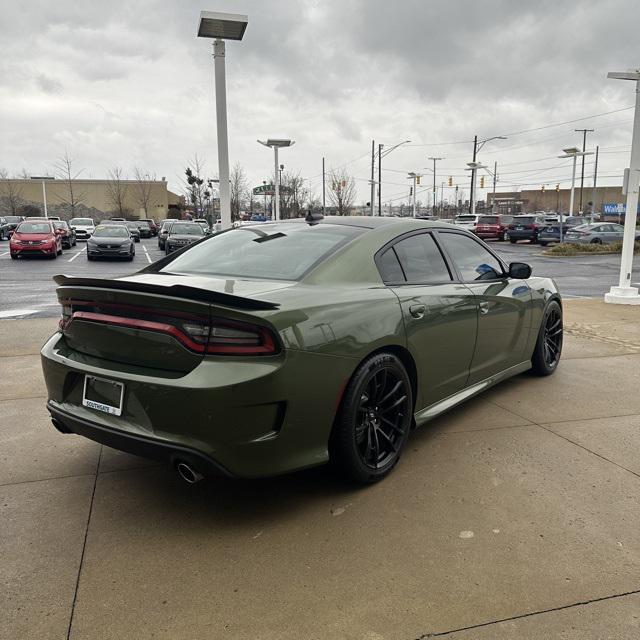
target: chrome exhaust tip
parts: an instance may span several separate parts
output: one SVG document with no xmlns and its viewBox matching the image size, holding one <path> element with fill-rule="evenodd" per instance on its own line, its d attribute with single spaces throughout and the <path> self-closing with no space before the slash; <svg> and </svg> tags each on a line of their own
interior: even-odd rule
<svg viewBox="0 0 640 640">
<path fill-rule="evenodd" d="M 185 462 L 180 461 L 176 465 L 176 470 L 178 474 L 186 483 L 191 484 L 195 484 L 203 480 L 204 476 L 195 469 Z"/>
</svg>

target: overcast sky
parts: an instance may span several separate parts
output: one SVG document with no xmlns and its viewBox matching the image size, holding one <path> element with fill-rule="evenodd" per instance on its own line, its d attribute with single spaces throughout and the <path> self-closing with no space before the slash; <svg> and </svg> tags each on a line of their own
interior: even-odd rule
<svg viewBox="0 0 640 640">
<path fill-rule="evenodd" d="M 172 189 L 180 191 L 180 178 L 187 162 L 196 154 L 205 160 L 208 176 L 217 175 L 216 139 L 211 42 L 195 36 L 200 9 L 249 14 L 249 24 L 243 41 L 227 43 L 227 78 L 230 160 L 244 165 L 252 185 L 259 184 L 272 172 L 272 152 L 256 143 L 257 137 L 291 137 L 297 144 L 280 156 L 287 169 L 300 170 L 318 194 L 321 190 L 321 160 L 324 155 L 328 166 L 344 166 L 358 181 L 360 201 L 367 200 L 371 139 L 389 146 L 408 138 L 413 142 L 391 153 L 383 164 L 383 201 L 408 195 L 406 171 L 422 171 L 431 183 L 428 156 L 440 156 L 438 184 L 450 175 L 469 195 L 465 163 L 471 159 L 473 136 L 503 135 L 630 107 L 634 102 L 633 84 L 606 79 L 607 72 L 640 66 L 635 1 L 487 0 L 483 2 L 420 0 L 223 0 L 209 5 L 193 0 L 30 1 L 20 2 L 0 2 L 0 168 L 33 173 L 52 172 L 55 161 L 67 148 L 86 177 L 104 178 L 111 167 L 120 166 L 130 175 L 135 165 L 167 178 Z M 479 157 L 488 166 L 498 161 L 499 188 L 567 185 L 572 171 L 557 156 L 563 147 L 582 144 L 574 128 L 594 128 L 587 146 L 601 145 L 599 184 L 619 184 L 623 167 L 628 165 L 633 110 L 625 110 L 596 118 L 521 134 L 486 144 Z M 589 158 L 586 184 L 592 185 L 593 158 Z"/>
</svg>

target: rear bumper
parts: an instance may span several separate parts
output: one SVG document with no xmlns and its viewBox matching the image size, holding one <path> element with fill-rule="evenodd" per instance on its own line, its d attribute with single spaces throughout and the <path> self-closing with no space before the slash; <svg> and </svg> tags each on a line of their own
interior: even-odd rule
<svg viewBox="0 0 640 640">
<path fill-rule="evenodd" d="M 537 233 L 533 230 L 515 230 L 509 229 L 508 232 L 509 237 L 513 239 L 522 240 L 526 239 L 531 240 L 537 238 Z"/>
<path fill-rule="evenodd" d="M 210 457 L 194 449 L 108 428 L 91 421 L 77 417 L 56 407 L 53 402 L 48 401 L 47 409 L 51 415 L 55 428 L 62 433 L 73 433 L 87 438 L 101 444 L 135 455 L 168 463 L 174 467 L 179 462 L 186 462 L 204 475 L 231 475 L 224 467 Z"/>
</svg>

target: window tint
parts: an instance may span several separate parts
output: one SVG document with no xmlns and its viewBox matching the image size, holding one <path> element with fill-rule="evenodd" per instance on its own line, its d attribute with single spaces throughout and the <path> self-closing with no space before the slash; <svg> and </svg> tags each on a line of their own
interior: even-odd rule
<svg viewBox="0 0 640 640">
<path fill-rule="evenodd" d="M 406 276 L 406 280 L 410 283 L 437 283 L 452 280 L 447 266 L 431 234 L 425 233 L 408 237 L 396 243 L 394 249 Z"/>
<path fill-rule="evenodd" d="M 405 282 L 405 277 L 395 252 L 393 248 L 388 248 L 382 255 L 377 258 L 377 264 L 382 280 L 387 283 Z"/>
<path fill-rule="evenodd" d="M 501 277 L 503 273 L 502 265 L 488 250 L 472 238 L 461 234 L 442 232 L 439 236 L 442 240 L 447 251 L 459 270 L 463 281 L 469 281 L 495 279 Z"/>
</svg>

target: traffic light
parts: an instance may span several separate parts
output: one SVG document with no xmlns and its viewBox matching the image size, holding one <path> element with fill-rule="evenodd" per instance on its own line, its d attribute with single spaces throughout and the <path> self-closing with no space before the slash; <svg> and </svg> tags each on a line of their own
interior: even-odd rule
<svg viewBox="0 0 640 640">
<path fill-rule="evenodd" d="M 558 184 L 556 184 L 555 191 L 558 192 L 559 192 L 560 188 L 560 185 Z"/>
<path fill-rule="evenodd" d="M 485 185 L 485 177 L 483 174 L 480 178 L 480 188 L 483 189 Z"/>
<path fill-rule="evenodd" d="M 421 176 L 419 175 L 417 176 L 416 177 L 416 184 L 419 185 L 420 185 L 420 180 Z"/>
<path fill-rule="evenodd" d="M 545 191 L 545 185 L 542 185 L 541 188 L 542 193 L 546 192 Z"/>
<path fill-rule="evenodd" d="M 449 187 L 453 186 L 453 180 L 452 176 L 449 176 L 448 181 L 448 185 Z"/>
<path fill-rule="evenodd" d="M 410 191 L 409 196 L 412 196 L 413 194 L 413 187 L 410 187 Z"/>
</svg>

